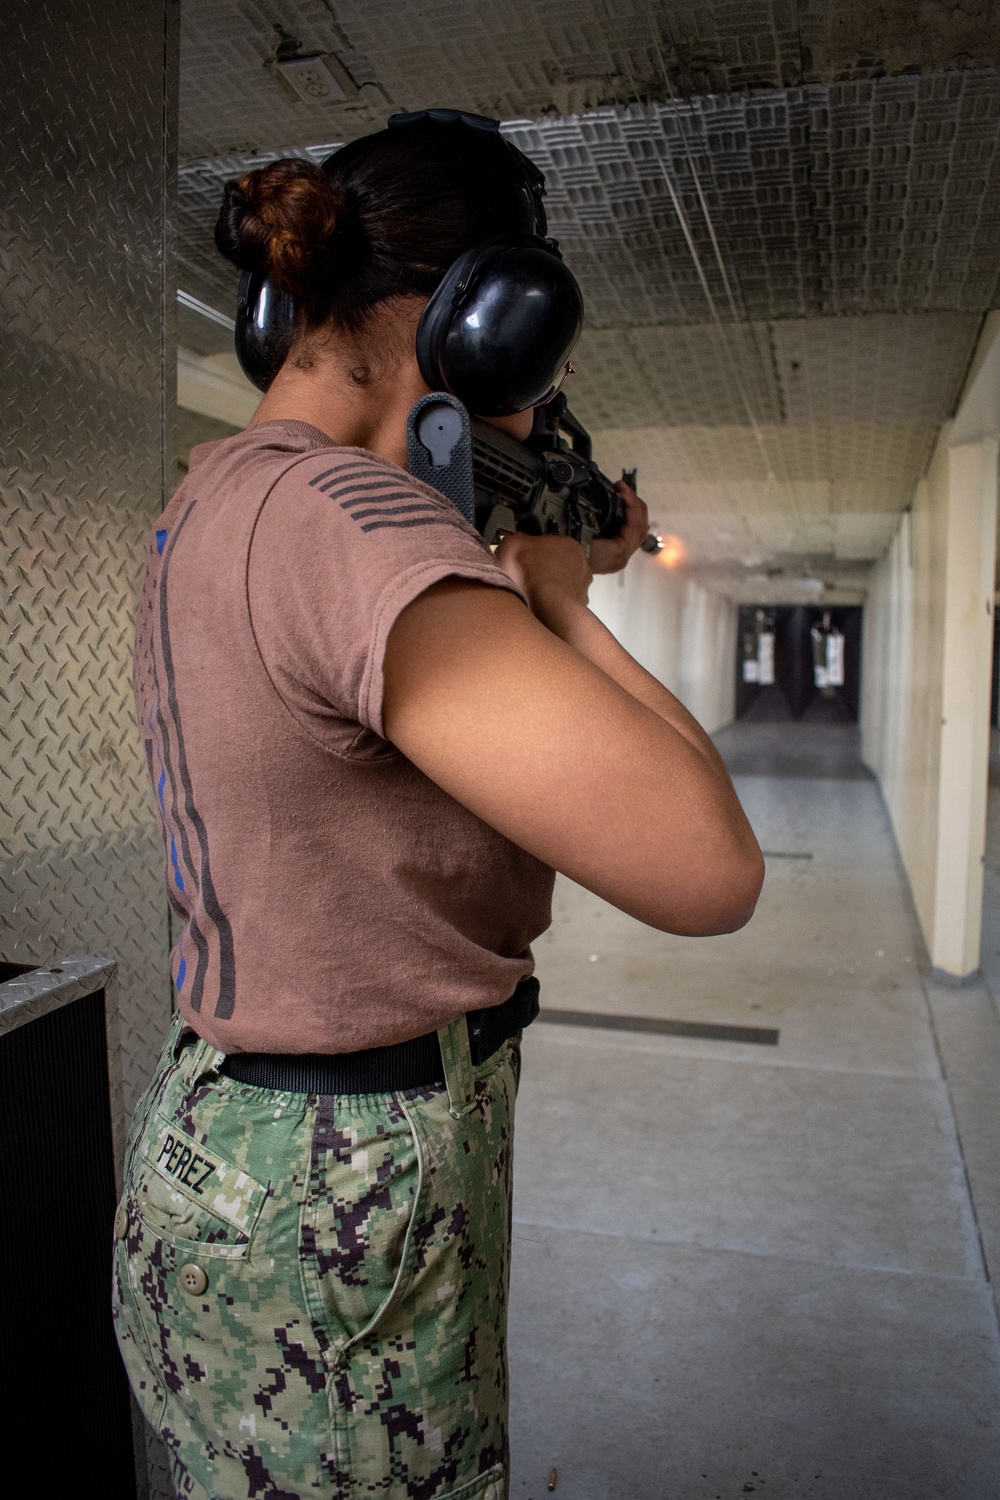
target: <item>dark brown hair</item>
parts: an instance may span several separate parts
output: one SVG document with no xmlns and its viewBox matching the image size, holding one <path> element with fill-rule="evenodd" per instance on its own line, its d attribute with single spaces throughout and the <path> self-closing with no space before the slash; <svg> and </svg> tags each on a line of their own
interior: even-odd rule
<svg viewBox="0 0 1000 1500">
<path fill-rule="evenodd" d="M 505 143 L 497 136 L 458 125 L 422 121 L 381 131 L 341 149 L 323 167 L 294 157 L 279 160 L 227 184 L 214 239 L 220 252 L 241 269 L 265 271 L 297 299 L 300 329 L 331 322 L 358 331 L 378 304 L 399 295 L 430 295 L 456 256 L 492 235 L 529 229 L 530 212 Z"/>
</svg>

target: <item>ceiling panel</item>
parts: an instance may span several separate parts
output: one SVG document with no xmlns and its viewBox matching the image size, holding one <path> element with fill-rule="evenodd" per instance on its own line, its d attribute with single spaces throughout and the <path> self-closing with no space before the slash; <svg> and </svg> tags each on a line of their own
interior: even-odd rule
<svg viewBox="0 0 1000 1500">
<path fill-rule="evenodd" d="M 570 400 L 595 433 L 597 455 L 611 473 L 638 463 L 641 486 L 661 523 L 685 539 L 695 565 L 739 581 L 772 563 L 785 580 L 797 569 L 836 569 L 843 588 L 860 588 L 866 559 L 880 555 L 958 395 L 984 312 L 1000 300 L 1000 8 L 984 0 L 862 3 L 849 0 L 723 0 L 695 5 L 629 0 L 185 0 L 177 238 L 184 289 L 231 314 L 237 277 L 211 245 L 223 181 L 248 167 L 293 152 L 321 161 L 337 144 L 379 127 L 392 110 L 448 103 L 501 116 L 507 133 L 546 171 L 550 224 L 584 289 L 588 323 L 576 354 Z M 279 40 L 305 51 L 332 52 L 354 77 L 358 94 L 342 105 L 308 105 L 291 95 L 272 67 Z M 182 309 L 184 343 L 200 355 L 216 355 L 229 335 Z"/>
<path fill-rule="evenodd" d="M 743 324 L 712 324 L 585 330 L 574 353 L 575 376 L 566 388 L 575 411 L 593 428 L 672 426 L 792 425 L 831 424 L 840 427 L 924 423 L 930 436 L 950 414 L 959 392 L 980 322 L 978 314 L 940 313 L 817 318 Z"/>
<path fill-rule="evenodd" d="M 933 312 L 912 314 L 789 320 L 769 325 L 785 420 L 793 424 L 819 420 L 842 424 L 865 424 L 923 421 L 936 428 L 952 411 L 960 391 L 981 321 L 976 313 Z"/>
<path fill-rule="evenodd" d="M 590 327 L 802 316 L 884 311 L 985 310 L 997 301 L 1000 266 L 1000 71 L 992 69 L 725 97 L 600 110 L 577 116 L 508 124 L 505 131 L 546 173 L 550 224 L 584 289 Z M 183 274 L 228 296 L 233 279 L 214 251 L 211 234 L 226 178 L 290 150 L 321 160 L 331 146 L 294 147 L 277 140 L 261 153 L 239 152 L 184 162 L 180 171 L 178 232 Z"/>
<path fill-rule="evenodd" d="M 923 471 L 933 434 L 925 425 L 846 427 L 813 424 L 802 428 L 763 426 L 756 435 L 745 427 L 660 427 L 595 431 L 595 457 L 609 475 L 618 476 L 623 469 L 637 468 L 639 489 L 659 530 L 678 535 L 696 557 L 715 560 L 743 557 L 741 537 L 763 538 L 778 551 L 823 552 L 875 558 L 881 555 L 887 522 L 875 524 L 871 517 L 897 516 L 910 502 L 916 480 Z M 783 539 L 761 528 L 781 526 Z M 866 537 L 874 537 L 870 553 L 861 551 Z M 848 522 L 837 531 L 840 516 L 859 518 Z"/>
<path fill-rule="evenodd" d="M 585 330 L 573 353 L 574 375 L 565 388 L 572 407 L 590 427 L 644 427 L 658 424 L 747 425 L 749 410 L 756 422 L 781 421 L 781 393 L 774 364 L 770 325 L 731 323 Z"/>
<path fill-rule="evenodd" d="M 187 0 L 182 9 L 181 156 L 186 157 L 359 135 L 394 110 L 445 102 L 504 117 L 568 114 L 630 99 L 701 96 L 902 74 L 983 67 L 1000 63 L 1000 16 L 990 0 L 924 0 L 918 7 L 903 0 L 819 0 L 700 0 L 699 4 L 637 0 L 438 0 L 431 3 L 378 0 Z M 298 40 L 304 52 L 333 52 L 361 87 L 358 100 L 348 105 L 308 105 L 288 94 L 265 69 L 281 38 L 275 27 Z"/>
<path fill-rule="evenodd" d="M 610 475 L 638 465 L 643 495 L 683 509 L 684 496 L 697 496 L 697 509 L 728 508 L 735 503 L 752 514 L 762 509 L 873 511 L 905 508 L 925 464 L 929 446 L 927 425 L 916 424 L 859 427 L 812 424 L 798 427 L 765 425 L 754 431 L 746 427 L 659 427 L 594 431 L 595 456 Z M 816 497 L 821 494 L 827 497 L 819 507 Z"/>
<path fill-rule="evenodd" d="M 721 315 L 781 318 L 828 313 L 988 308 L 996 301 L 1000 255 L 1000 73 L 985 71 L 896 78 L 600 111 L 568 119 L 510 125 L 507 132 L 546 172 L 553 229 L 585 290 L 591 323 L 599 325 L 703 319 L 713 305 Z"/>
</svg>

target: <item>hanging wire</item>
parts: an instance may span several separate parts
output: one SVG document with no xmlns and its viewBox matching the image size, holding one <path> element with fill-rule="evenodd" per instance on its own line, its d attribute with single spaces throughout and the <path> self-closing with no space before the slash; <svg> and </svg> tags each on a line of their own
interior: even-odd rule
<svg viewBox="0 0 1000 1500">
<path fill-rule="evenodd" d="M 738 362 L 733 350 L 700 256 L 686 211 L 662 152 L 657 151 L 656 156 L 662 177 L 715 326 L 726 354 L 734 369 L 738 371 Z M 647 124 L 651 124 L 651 106 L 647 95 L 645 104 L 626 48 L 617 33 L 607 0 L 600 0 L 632 94 L 642 110 Z M 759 446 L 768 477 L 775 480 L 762 434 L 741 374 L 736 373 L 735 382 L 750 425 Z M 661 244 L 659 250 L 665 265 L 669 268 L 669 261 Z"/>
<path fill-rule="evenodd" d="M 739 353 L 734 350 L 701 259 L 687 212 L 667 164 L 665 153 L 657 150 L 656 155 L 660 171 L 713 322 L 730 367 L 727 373 L 735 384 L 764 468 L 766 488 L 783 484 L 799 520 L 803 519 L 797 490 L 788 472 L 783 451 L 778 452 L 779 467 L 784 471 L 782 482 L 775 475 L 763 430 L 748 390 L 747 372 Z M 717 233 L 693 157 L 682 117 L 682 103 L 674 92 L 660 45 L 652 12 L 647 0 L 646 9 L 652 44 L 667 93 L 677 108 L 676 117 L 680 136 L 733 321 L 738 326 L 746 328 L 754 348 L 758 347 L 754 326 L 746 313 L 737 307 L 731 279 L 724 261 Z M 649 125 L 653 123 L 653 111 L 648 88 L 643 99 L 628 51 L 618 31 L 607 0 L 600 0 L 607 23 L 608 39 L 613 43 L 631 92 Z M 669 271 L 669 261 L 661 244 L 659 253 Z"/>
<path fill-rule="evenodd" d="M 761 352 L 755 326 L 748 313 L 735 271 L 733 277 L 739 290 L 740 307 L 738 309 L 731 279 L 723 257 L 716 229 L 691 149 L 682 109 L 678 107 L 677 124 L 701 211 L 734 322 L 745 326 L 750 344 L 757 356 L 762 385 L 766 388 L 772 373 Z M 661 76 L 671 101 L 680 107 L 681 102 L 675 92 L 661 47 L 657 27 L 650 0 L 645 0 L 645 7 L 651 40 Z M 786 491 L 791 499 L 799 521 L 803 519 L 797 488 L 789 473 L 782 443 L 779 439 L 775 450 Z M 672 42 L 669 20 L 665 21 Z"/>
<path fill-rule="evenodd" d="M 754 325 L 748 314 L 739 281 L 734 269 L 734 277 L 739 293 L 740 306 L 738 308 L 732 281 L 722 253 L 716 229 L 692 152 L 681 101 L 675 92 L 661 47 L 655 18 L 650 0 L 644 0 L 652 46 L 663 82 L 671 100 L 677 107 L 676 122 L 701 212 L 734 323 L 746 325 L 753 349 L 757 353 L 764 386 L 768 383 L 769 370 L 761 355 Z M 669 20 L 664 20 L 672 42 Z"/>
</svg>

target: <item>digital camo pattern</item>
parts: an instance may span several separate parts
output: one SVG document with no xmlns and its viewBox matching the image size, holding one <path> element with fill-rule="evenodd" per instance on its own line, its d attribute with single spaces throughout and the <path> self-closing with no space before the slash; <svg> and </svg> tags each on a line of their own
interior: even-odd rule
<svg viewBox="0 0 1000 1500">
<path fill-rule="evenodd" d="M 221 1055 L 174 1024 L 156 1077 L 136 1112 L 114 1273 L 115 1310 L 120 1343 L 136 1396 L 170 1452 L 177 1495 L 198 1500 L 294 1500 L 302 1495 L 337 1500 L 376 1495 L 395 1500 L 503 1500 L 507 1493 L 507 1410 L 506 1329 L 515 1049 L 508 1043 L 476 1073 L 473 1105 L 457 1118 L 444 1088 L 334 1099 L 251 1088 L 216 1074 Z"/>
</svg>

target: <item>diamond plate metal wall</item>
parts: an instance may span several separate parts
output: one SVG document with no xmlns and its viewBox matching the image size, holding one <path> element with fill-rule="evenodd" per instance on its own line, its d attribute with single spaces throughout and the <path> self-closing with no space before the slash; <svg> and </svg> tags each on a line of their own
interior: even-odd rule
<svg viewBox="0 0 1000 1500">
<path fill-rule="evenodd" d="M 174 353 L 165 332 L 174 297 L 168 242 L 167 191 L 173 187 L 176 0 L 82 0 L 69 12 L 58 0 L 14 0 L 5 10 L 5 111 L 2 126 L 6 208 L 0 289 L 5 351 L 0 373 L 3 449 L 0 494 L 3 528 L 0 658 L 2 670 L 0 882 L 5 960 L 45 963 L 73 953 L 105 953 L 118 960 L 121 975 L 126 1104 L 130 1106 L 151 1069 L 169 1014 L 168 941 L 161 852 L 131 701 L 130 674 L 133 608 L 148 524 L 162 504 L 166 452 L 170 451 Z"/>
<path fill-rule="evenodd" d="M 174 285 L 170 233 L 175 162 L 178 0 L 82 0 L 69 10 L 57 0 L 11 0 L 4 11 L 5 83 L 1 129 L 6 215 L 0 247 L 0 313 L 5 339 L 0 385 L 2 559 L 0 566 L 0 895 L 3 958 L 37 964 L 80 953 L 108 954 L 119 962 L 125 1104 L 129 1109 L 150 1073 L 170 1014 L 168 939 L 160 844 L 131 702 L 130 673 L 133 609 L 149 522 L 162 505 L 165 475 L 174 476 Z M 171 1493 L 162 1451 L 136 1410 L 137 1483 L 143 1500 L 165 1500 Z"/>
</svg>

